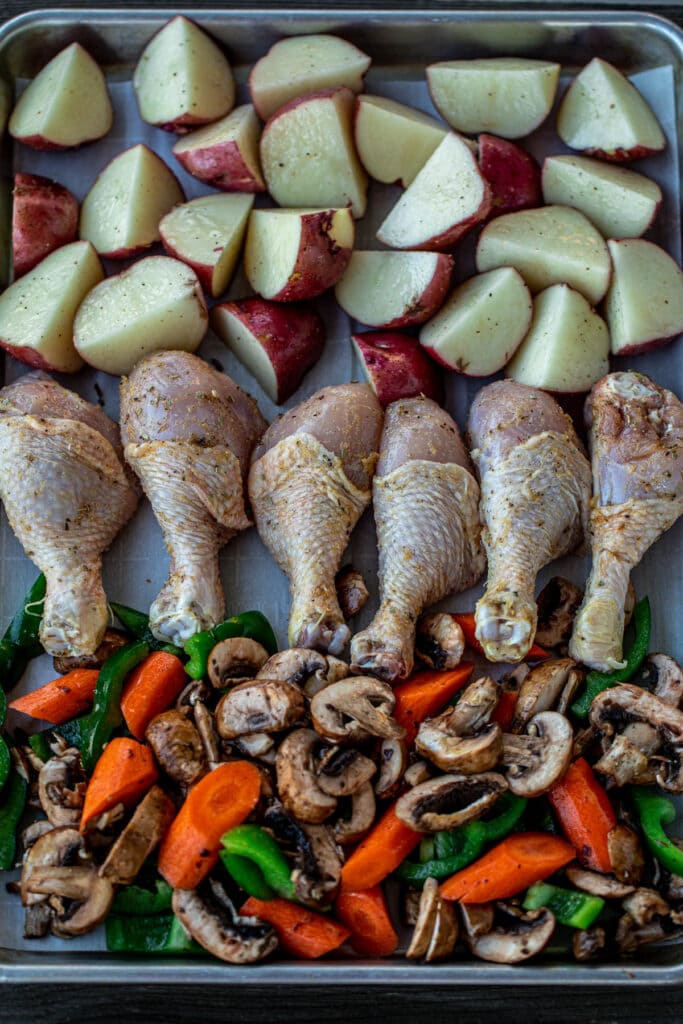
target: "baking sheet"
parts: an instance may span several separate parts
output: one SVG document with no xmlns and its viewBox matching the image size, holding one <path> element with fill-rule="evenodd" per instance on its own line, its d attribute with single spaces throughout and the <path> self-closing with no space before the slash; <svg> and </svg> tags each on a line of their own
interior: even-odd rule
<svg viewBox="0 0 683 1024">
<path fill-rule="evenodd" d="M 75 153 L 41 153 L 15 145 L 11 169 L 55 177 L 82 200 L 95 178 L 113 156 L 141 141 L 157 152 L 177 174 L 188 199 L 212 191 L 186 173 L 170 153 L 176 137 L 146 125 L 139 118 L 131 85 L 118 73 L 110 85 L 115 114 L 113 131 L 104 139 Z M 217 360 L 229 375 L 253 394 L 269 421 L 325 385 L 363 378 L 349 339 L 354 325 L 328 296 L 315 302 L 326 323 L 327 341 L 323 358 L 284 407 L 275 407 L 224 345 L 210 333 L 198 351 L 205 359 Z M 253 529 L 237 537 L 222 553 L 221 566 L 228 615 L 249 608 L 260 608 L 274 625 L 281 644 L 285 647 L 289 599 L 287 583 Z M 147 609 L 164 581 L 169 563 L 158 526 L 146 501 L 105 557 L 105 587 L 110 599 Z M 670 144 L 663 153 L 638 162 L 636 168 L 658 181 L 664 193 L 664 205 L 648 238 L 663 246 L 681 262 L 679 145 L 676 136 L 675 75 L 670 65 L 638 73 L 632 79 L 655 110 Z M 638 594 L 649 593 L 653 608 L 653 647 L 683 658 L 683 641 L 677 628 L 683 585 L 674 568 L 679 567 L 683 526 L 680 521 L 633 574 Z M 19 952 L 67 954 L 104 951 L 103 930 L 66 943 L 53 938 L 30 943 L 22 939 L 23 911 L 16 896 L 11 896 L 0 890 L 0 946 Z M 36 573 L 10 530 L 3 513 L 0 523 L 0 623 L 12 615 Z M 413 67 L 372 67 L 366 79 L 366 91 L 391 97 L 434 114 L 421 70 Z M 371 600 L 354 624 L 359 630 L 369 622 L 377 605 L 376 546 L 372 514 L 368 512 L 352 536 L 347 559 L 362 569 L 371 591 Z M 647 355 L 631 359 L 623 364 L 650 374 L 658 381 L 683 393 L 683 378 L 678 343 Z M 381 248 L 373 233 L 400 193 L 398 188 L 371 183 L 368 215 L 357 224 L 356 248 Z M 118 419 L 118 380 L 101 373 L 86 371 L 60 380 L 91 401 L 103 400 L 105 411 Z M 447 374 L 447 407 L 463 429 L 471 400 L 482 383 Z M 553 131 L 554 113 L 543 128 L 523 143 L 539 160 L 551 153 L 568 152 Z M 559 572 L 582 584 L 588 572 L 588 559 L 573 555 L 543 570 L 538 584 Z M 462 280 L 474 273 L 474 237 L 465 240 L 456 250 L 456 280 Z M 51 676 L 51 662 L 45 657 L 34 663 L 16 693 L 25 692 Z M 442 602 L 439 607 L 470 611 L 482 590 L 481 586 Z M 225 297 L 237 299 L 251 293 L 240 270 Z M 246 66 L 237 66 L 238 102 L 247 102 Z M 6 382 L 17 379 L 27 368 L 6 359 Z M 122 269 L 126 262 L 107 263 L 109 274 Z M 258 196 L 256 205 L 268 205 L 270 201 Z M 570 79 L 563 75 L 559 96 Z M 25 79 L 17 81 L 17 93 L 26 85 Z"/>
</svg>

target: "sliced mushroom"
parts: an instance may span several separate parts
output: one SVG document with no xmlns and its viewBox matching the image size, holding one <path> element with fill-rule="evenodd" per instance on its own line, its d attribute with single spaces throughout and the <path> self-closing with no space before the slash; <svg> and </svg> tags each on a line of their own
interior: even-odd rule
<svg viewBox="0 0 683 1024">
<path fill-rule="evenodd" d="M 80 821 L 87 783 L 80 756 L 80 751 L 75 748 L 68 748 L 63 754 L 51 758 L 43 764 L 38 776 L 38 793 L 40 804 L 51 825 L 55 827 L 77 825 Z"/>
<path fill-rule="evenodd" d="M 618 881 L 628 886 L 637 885 L 641 882 L 645 869 L 645 858 L 640 837 L 635 830 L 623 823 L 618 823 L 607 835 L 608 853 L 613 872 Z"/>
<path fill-rule="evenodd" d="M 51 929 L 51 925 L 54 912 L 46 898 L 41 898 L 41 902 L 31 904 L 26 907 L 24 922 L 24 930 L 23 935 L 25 939 L 42 938 L 46 936 Z"/>
<path fill-rule="evenodd" d="M 54 828 L 48 820 L 42 819 L 29 824 L 21 833 L 21 845 L 25 856 L 38 839 Z"/>
<path fill-rule="evenodd" d="M 70 827 L 53 828 L 35 840 L 26 853 L 23 861 L 20 887 L 22 904 L 27 905 L 41 901 L 42 897 L 34 893 L 30 886 L 31 872 L 40 867 L 55 867 L 65 865 L 81 865 L 89 862 L 89 855 L 86 851 L 84 837 L 77 829 Z"/>
<path fill-rule="evenodd" d="M 184 715 L 192 717 L 194 713 L 195 706 L 198 702 L 207 703 L 212 700 L 215 695 L 213 689 L 209 686 L 205 680 L 191 680 L 181 692 L 176 701 L 175 705 L 175 709 Z"/>
<path fill-rule="evenodd" d="M 429 878 L 425 882 L 420 899 L 418 912 L 411 941 L 405 956 L 410 959 L 423 959 L 428 963 L 446 959 L 453 953 L 458 936 L 457 918 L 452 906 L 440 896 L 437 879 Z"/>
<path fill-rule="evenodd" d="M 265 958 L 277 947 L 278 942 L 273 927 L 255 917 L 242 917 L 238 916 L 223 887 L 212 879 L 196 890 L 175 890 L 172 899 L 173 911 L 185 929 L 200 945 L 219 959 L 232 964 L 243 964 L 256 962 Z"/>
<path fill-rule="evenodd" d="M 207 761 L 210 769 L 214 768 L 224 760 L 215 727 L 214 716 L 202 700 L 196 700 L 194 704 L 194 719 L 196 727 L 201 739 Z"/>
<path fill-rule="evenodd" d="M 207 772 L 208 766 L 200 734 L 194 724 L 187 717 L 177 710 L 168 710 L 155 717 L 146 728 L 145 737 L 152 749 L 156 759 L 162 769 L 171 779 L 184 786 L 192 785 Z"/>
<path fill-rule="evenodd" d="M 304 648 L 291 648 L 274 655 L 264 664 L 257 677 L 273 679 L 289 683 L 302 688 L 310 696 L 327 686 L 329 682 L 348 676 L 350 670 L 344 662 L 331 656 L 326 656 L 315 650 Z"/>
<path fill-rule="evenodd" d="M 545 792 L 566 772 L 571 760 L 573 748 L 573 730 L 568 720 L 557 712 L 547 711 L 535 715 L 528 724 L 526 735 L 505 734 L 503 738 L 502 763 L 507 768 L 506 777 L 511 791 L 517 796 L 530 798 L 538 796 Z"/>
<path fill-rule="evenodd" d="M 105 632 L 103 639 L 94 653 L 90 655 L 62 655 L 53 658 L 54 670 L 60 674 L 65 674 L 75 669 L 86 668 L 100 668 L 108 658 L 123 646 L 130 642 L 130 638 L 118 630 L 108 628 Z"/>
<path fill-rule="evenodd" d="M 343 846 L 356 842 L 369 830 L 374 821 L 376 809 L 375 794 L 371 783 L 366 783 L 350 797 L 351 811 L 349 818 L 339 817 L 334 824 L 334 834 L 338 843 Z"/>
<path fill-rule="evenodd" d="M 311 699 L 310 710 L 314 727 L 319 734 L 337 742 L 362 740 L 372 736 L 389 739 L 404 736 L 404 730 L 391 716 L 395 703 L 395 697 L 389 685 L 374 678 L 360 676 L 345 679 L 329 685 Z"/>
<path fill-rule="evenodd" d="M 417 752 L 443 770 L 467 774 L 476 774 L 494 768 L 498 762 L 502 747 L 502 734 L 499 726 L 489 720 L 499 698 L 499 687 L 491 677 L 482 677 L 464 690 L 457 704 L 435 717 L 421 723 L 415 742 Z"/>
<path fill-rule="evenodd" d="M 645 672 L 642 685 L 662 701 L 678 709 L 683 701 L 683 672 L 677 662 L 667 654 L 655 653 L 648 656 L 645 663 Z"/>
<path fill-rule="evenodd" d="M 81 885 L 70 888 L 64 879 L 46 880 L 43 892 L 52 891 L 50 902 L 54 912 L 51 923 L 51 929 L 54 935 L 61 937 L 74 937 L 83 935 L 95 929 L 108 916 L 114 897 L 114 888 L 108 880 L 100 878 L 95 869 L 91 868 L 83 876 Z M 54 871 L 71 872 L 82 872 L 86 869 L 72 868 L 61 868 Z"/>
<path fill-rule="evenodd" d="M 387 799 L 395 795 L 402 780 L 408 764 L 408 748 L 404 739 L 383 740 L 381 745 L 379 758 L 380 764 L 380 773 L 374 788 L 376 796 L 382 799 Z"/>
<path fill-rule="evenodd" d="M 569 680 L 571 671 L 576 667 L 576 662 L 569 658 L 549 660 L 537 666 L 525 678 L 520 688 L 515 709 L 515 713 L 510 729 L 511 733 L 520 733 L 535 714 L 554 709 L 562 697 L 563 692 Z"/>
<path fill-rule="evenodd" d="M 572 631 L 574 618 L 583 597 L 583 591 L 572 582 L 563 577 L 557 576 L 552 578 L 540 593 L 537 599 L 538 613 L 538 622 L 535 637 L 536 642 L 544 647 L 555 648 L 562 647 L 568 643 Z"/>
<path fill-rule="evenodd" d="M 252 757 L 259 758 L 263 758 L 272 753 L 276 742 L 273 737 L 265 733 L 251 733 L 238 738 L 235 745 L 243 752 Z"/>
<path fill-rule="evenodd" d="M 416 650 L 422 661 L 432 668 L 438 670 L 451 670 L 461 663 L 465 647 L 465 638 L 462 628 L 451 615 L 443 613 L 437 613 L 423 617 L 418 624 L 416 636 Z"/>
<path fill-rule="evenodd" d="M 500 774 L 489 772 L 477 775 L 447 774 L 417 785 L 399 798 L 395 807 L 396 816 L 405 824 L 417 831 L 432 832 L 451 830 L 482 815 L 492 807 L 509 785 Z"/>
<path fill-rule="evenodd" d="M 376 765 L 372 760 L 353 748 L 347 748 L 335 746 L 328 749 L 318 763 L 317 779 L 319 788 L 329 795 L 336 797 L 350 796 L 367 783 L 377 771 Z"/>
<path fill-rule="evenodd" d="M 341 568 L 336 576 L 335 583 L 338 601 L 344 617 L 347 621 L 359 613 L 368 601 L 369 597 L 369 592 L 361 573 L 352 566 L 348 565 Z"/>
<path fill-rule="evenodd" d="M 496 901 L 492 915 L 481 907 L 461 906 L 467 945 L 474 955 L 489 962 L 508 964 L 522 962 L 539 953 L 545 948 L 553 934 L 556 922 L 554 915 L 546 907 L 527 912 L 515 905 Z M 484 931 L 488 919 L 492 924 Z"/>
<path fill-rule="evenodd" d="M 282 731 L 297 723 L 306 713 L 305 699 L 300 689 L 292 684 L 275 680 L 259 678 L 238 685 L 223 696 L 216 707 L 215 718 L 218 731 L 222 738 L 231 739 L 257 732 L 269 733 Z"/>
<path fill-rule="evenodd" d="M 114 884 L 127 885 L 132 883 L 148 857 L 160 842 L 175 816 L 175 805 L 159 786 L 153 786 L 138 805 L 132 817 L 112 847 L 99 870 L 100 876 L 108 879 Z"/>
<path fill-rule="evenodd" d="M 432 773 L 431 766 L 427 761 L 421 760 L 417 760 L 410 765 L 406 770 L 404 776 L 404 782 L 410 787 L 414 787 L 432 778 Z"/>
<path fill-rule="evenodd" d="M 638 927 L 646 926 L 656 919 L 669 917 L 670 907 L 660 894 L 653 889 L 641 886 L 623 900 L 623 908 L 632 918 Z"/>
<path fill-rule="evenodd" d="M 307 729 L 297 729 L 289 734 L 280 745 L 276 759 L 277 788 L 281 800 L 286 810 L 303 822 L 314 824 L 321 823 L 333 814 L 337 806 L 337 799 L 325 793 L 318 785 L 316 766 L 316 752 L 321 739 L 314 731 Z"/>
<path fill-rule="evenodd" d="M 572 937 L 572 950 L 574 959 L 580 962 L 584 962 L 594 960 L 600 957 L 605 950 L 606 944 L 606 930 L 598 925 L 589 929 L 575 931 Z"/>
<path fill-rule="evenodd" d="M 670 932 L 665 926 L 661 918 L 657 918 L 640 927 L 629 913 L 626 913 L 619 918 L 615 937 L 618 949 L 621 955 L 628 955 L 636 951 L 639 947 L 665 939 L 670 936 Z"/>
<path fill-rule="evenodd" d="M 649 785 L 654 784 L 656 776 L 656 768 L 650 761 L 650 756 L 658 750 L 660 741 L 656 729 L 644 722 L 635 722 L 626 726 L 623 733 L 617 736 L 608 744 L 605 753 L 594 765 L 594 770 L 608 779 L 618 788 L 630 783 Z"/>
<path fill-rule="evenodd" d="M 568 867 L 565 871 L 568 880 L 577 888 L 592 895 L 605 899 L 623 899 L 635 892 L 635 887 L 624 883 L 611 876 L 576 867 Z"/>
<path fill-rule="evenodd" d="M 335 898 L 341 881 L 342 855 L 331 828 L 324 825 L 306 825 L 302 828 L 307 841 L 298 846 L 294 861 L 295 866 L 291 878 L 294 884 L 297 900 L 307 906 L 319 908 L 329 905 Z"/>
<path fill-rule="evenodd" d="M 208 660 L 208 676 L 211 683 L 216 689 L 221 689 L 232 683 L 237 683 L 254 678 L 269 658 L 267 650 L 259 643 L 247 637 L 233 637 L 220 642 L 211 650 Z"/>
</svg>

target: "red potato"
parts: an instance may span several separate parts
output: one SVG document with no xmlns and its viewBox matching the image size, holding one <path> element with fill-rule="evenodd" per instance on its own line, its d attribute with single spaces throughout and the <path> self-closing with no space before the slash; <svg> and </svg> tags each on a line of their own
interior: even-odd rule
<svg viewBox="0 0 683 1024">
<path fill-rule="evenodd" d="M 448 133 L 408 188 L 390 211 L 377 232 L 377 238 L 386 245 L 398 249 L 421 249 L 431 251 L 442 251 L 452 248 L 459 239 L 488 216 L 492 201 L 491 189 L 482 174 L 469 144 L 455 133 Z"/>
<path fill-rule="evenodd" d="M 683 272 L 669 254 L 656 245 L 642 239 L 609 240 L 608 245 L 614 268 L 613 278 L 605 302 L 605 312 L 611 335 L 611 352 L 616 355 L 634 355 L 666 343 L 683 332 Z"/>
<path fill-rule="evenodd" d="M 266 190 L 261 170 L 259 153 L 260 125 L 252 105 L 241 105 L 223 118 L 188 134 L 178 140 L 173 148 L 173 153 L 186 171 L 198 179 L 222 191 L 261 192 Z"/>
<path fill-rule="evenodd" d="M 424 323 L 441 306 L 451 281 L 454 259 L 448 255 L 425 252 L 356 251 L 352 255 L 344 275 L 336 285 L 335 296 L 339 305 L 350 317 L 365 325 L 378 328 L 391 329 Z"/>
<path fill-rule="evenodd" d="M 248 225 L 244 256 L 244 269 L 250 285 L 262 298 L 280 302 L 299 301 L 315 297 L 336 284 L 344 272 L 350 259 L 354 240 L 354 224 L 350 209 L 345 207 L 341 209 L 261 209 L 252 211 Z"/>
<path fill-rule="evenodd" d="M 352 341 L 368 381 L 374 390 L 381 405 L 385 407 L 398 400 L 422 395 L 443 405 L 444 395 L 443 374 L 434 362 L 428 357 L 415 338 L 396 332 L 366 332 L 353 334 Z"/>
<path fill-rule="evenodd" d="M 448 129 L 434 118 L 420 111 L 385 97 L 362 94 L 356 98 L 354 113 L 354 139 L 359 158 L 368 174 L 380 182 L 408 187 L 447 133 Z"/>
<path fill-rule="evenodd" d="M 240 361 L 253 375 L 271 400 L 277 404 L 282 404 L 297 390 L 304 375 L 321 357 L 325 340 L 325 328 L 321 317 L 314 309 L 301 305 L 285 305 L 256 298 L 218 304 L 212 311 L 212 325 L 217 334 L 228 346 Z"/>
<path fill-rule="evenodd" d="M 521 147 L 509 141 L 483 132 L 479 137 L 478 152 L 479 166 L 491 189 L 492 195 L 492 207 L 488 218 L 492 219 L 502 214 L 519 210 L 533 208 L 542 205 L 543 199 L 541 192 L 541 173 L 539 165 L 533 157 Z"/>
<path fill-rule="evenodd" d="M 599 58 L 594 58 L 578 74 L 563 97 L 557 113 L 557 132 L 564 143 L 571 148 L 609 161 L 622 162 L 638 159 L 663 150 L 666 145 L 666 139 L 652 110 L 633 84 L 614 66 Z"/>
<path fill-rule="evenodd" d="M 14 179 L 12 221 L 12 255 L 13 275 L 15 280 L 36 266 L 43 258 L 56 249 L 78 239 L 78 202 L 71 192 L 56 181 L 37 175 L 17 173 Z"/>
<path fill-rule="evenodd" d="M 168 131 L 183 133 L 199 125 L 214 121 L 226 115 L 235 104 L 235 84 L 229 62 L 214 41 L 194 22 L 180 15 L 170 20 L 154 35 L 145 48 L 135 68 L 133 84 L 142 120 Z"/>
</svg>

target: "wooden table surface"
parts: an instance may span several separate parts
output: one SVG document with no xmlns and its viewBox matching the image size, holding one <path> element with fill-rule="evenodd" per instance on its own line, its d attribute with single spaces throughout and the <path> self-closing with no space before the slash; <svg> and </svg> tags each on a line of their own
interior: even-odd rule
<svg viewBox="0 0 683 1024">
<path fill-rule="evenodd" d="M 233 991 L 226 987 L 146 986 L 73 986 L 66 980 L 62 985 L 3 985 L 0 991 L 0 1023 L 5 1024 L 134 1024 L 171 1024 L 175 1022 L 249 1024 L 274 1024 L 277 1020 L 310 1024 L 354 1024 L 377 1019 L 392 1024 L 458 1022 L 459 1018 L 468 1024 L 501 1024 L 507 1022 L 537 1024 L 645 1024 L 683 1021 L 683 989 L 654 987 L 618 988 L 589 987 L 562 992 L 516 984 L 514 989 L 476 987 L 419 989 L 352 986 L 341 988 L 252 988 Z M 372 8 L 407 8 L 431 10 L 489 7 L 536 9 L 550 6 L 560 9 L 646 9 L 683 24 L 683 3 L 679 0 L 646 5 L 636 0 L 616 0 L 600 3 L 562 2 L 517 4 L 503 0 L 447 2 L 428 0 L 420 4 L 399 1 L 373 0 Z M 153 0 L 142 2 L 91 0 L 82 4 L 44 0 L 0 0 L 0 21 L 36 8 L 111 7 L 173 8 L 193 5 Z M 334 3 L 302 1 L 289 3 L 225 2 L 199 0 L 196 7 L 228 9 L 262 7 L 336 9 L 364 7 L 363 1 Z"/>
</svg>

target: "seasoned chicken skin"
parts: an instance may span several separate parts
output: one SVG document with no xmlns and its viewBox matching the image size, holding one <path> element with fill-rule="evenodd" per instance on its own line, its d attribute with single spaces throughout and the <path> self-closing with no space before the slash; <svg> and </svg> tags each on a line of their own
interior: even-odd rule
<svg viewBox="0 0 683 1024">
<path fill-rule="evenodd" d="M 171 559 L 170 576 L 150 609 L 150 626 L 155 636 L 178 643 L 222 620 L 225 608 L 218 563 L 218 552 L 233 535 L 251 525 L 245 509 L 244 481 L 252 448 L 267 426 L 254 401 L 229 378 L 192 354 L 177 351 L 157 353 L 141 361 L 121 383 L 121 417 L 125 456 L 139 478 L 159 522 Z"/>
<path fill-rule="evenodd" d="M 481 484 L 481 516 L 488 563 L 487 590 L 476 606 L 476 635 L 490 661 L 518 662 L 526 655 L 533 641 L 538 616 L 534 593 L 536 575 L 544 565 L 576 548 L 587 534 L 591 486 L 591 469 L 571 423 L 551 396 L 536 389 L 509 380 L 496 382 L 481 389 L 471 407 L 469 419 L 469 433 Z"/>
<path fill-rule="evenodd" d="M 586 402 L 585 413 L 590 436 L 595 503 L 591 513 L 591 530 L 593 563 L 582 605 L 576 617 L 570 648 L 571 656 L 598 670 L 605 671 L 621 666 L 625 600 L 631 570 L 638 564 L 647 550 L 683 514 L 683 405 L 673 393 L 660 387 L 643 374 L 632 372 L 611 373 L 595 384 Z"/>
<path fill-rule="evenodd" d="M 484 571 L 484 554 L 481 545 L 479 515 L 479 488 L 457 427 L 449 414 L 430 399 L 420 397 L 394 402 L 386 411 L 377 472 L 373 482 L 373 504 L 379 544 L 381 605 L 370 626 L 352 639 L 351 652 L 354 671 L 373 674 L 391 682 L 408 677 L 413 668 L 416 622 L 424 608 L 453 592 L 461 591 L 474 584 Z"/>
<path fill-rule="evenodd" d="M 28 556 L 46 576 L 47 588 L 39 639 L 50 655 L 92 655 L 102 640 L 110 618 L 101 577 L 102 555 L 137 508 L 137 493 L 123 463 L 118 427 L 102 410 L 64 388 L 43 372 L 32 372 L 0 390 L 0 494 L 10 523 Z"/>
<path fill-rule="evenodd" d="M 310 648 L 340 654 L 350 635 L 338 602 L 335 577 L 351 533 L 371 497 L 371 482 L 377 457 L 383 412 L 372 390 L 363 383 L 326 387 L 272 423 L 255 452 L 249 478 L 249 494 L 258 532 L 289 580 L 292 597 L 289 625 L 289 646 Z"/>
</svg>

